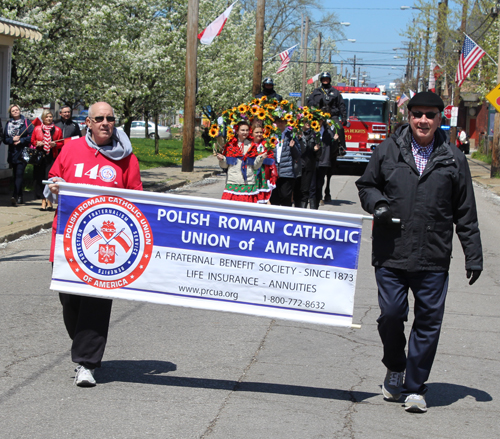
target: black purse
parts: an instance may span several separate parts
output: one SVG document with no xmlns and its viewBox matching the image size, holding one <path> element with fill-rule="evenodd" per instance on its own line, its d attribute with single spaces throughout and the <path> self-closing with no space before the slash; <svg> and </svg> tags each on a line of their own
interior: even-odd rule
<svg viewBox="0 0 500 439">
<path fill-rule="evenodd" d="M 31 148 L 29 147 L 24 147 L 22 151 L 22 156 L 25 161 L 30 164 L 37 165 L 41 164 L 43 160 L 44 156 L 44 152 L 40 150 Z"/>
</svg>

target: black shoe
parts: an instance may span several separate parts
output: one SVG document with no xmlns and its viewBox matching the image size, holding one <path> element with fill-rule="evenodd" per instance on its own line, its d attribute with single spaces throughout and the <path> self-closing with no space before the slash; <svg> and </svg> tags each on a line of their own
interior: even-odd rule
<svg viewBox="0 0 500 439">
<path fill-rule="evenodd" d="M 332 201 L 331 196 L 330 194 L 325 194 L 324 198 L 324 202 L 328 202 Z"/>
<path fill-rule="evenodd" d="M 11 197 L 11 204 L 13 207 L 17 207 L 17 202 L 15 197 Z"/>
<path fill-rule="evenodd" d="M 19 196 L 17 199 L 17 204 L 24 204 L 23 196 Z"/>
<path fill-rule="evenodd" d="M 318 206 L 317 201 L 316 199 L 310 199 L 309 201 L 310 205 L 310 209 L 318 210 Z"/>
</svg>

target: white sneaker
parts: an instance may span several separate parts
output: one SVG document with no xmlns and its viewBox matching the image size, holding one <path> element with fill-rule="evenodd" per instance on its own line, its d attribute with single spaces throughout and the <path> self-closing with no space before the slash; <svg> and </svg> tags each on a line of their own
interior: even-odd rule
<svg viewBox="0 0 500 439">
<path fill-rule="evenodd" d="M 416 413 L 423 413 L 427 411 L 427 407 L 424 395 L 418 394 L 412 394 L 406 397 L 404 406 L 406 411 Z"/>
<path fill-rule="evenodd" d="M 401 390 L 403 382 L 404 376 L 404 372 L 394 372 L 387 369 L 387 371 L 382 388 L 382 392 L 385 399 L 389 401 L 398 401 L 401 396 Z"/>
<path fill-rule="evenodd" d="M 76 373 L 74 381 L 74 384 L 80 387 L 91 387 L 96 386 L 96 382 L 93 375 L 95 370 L 89 369 L 79 364 L 75 370 Z"/>
</svg>

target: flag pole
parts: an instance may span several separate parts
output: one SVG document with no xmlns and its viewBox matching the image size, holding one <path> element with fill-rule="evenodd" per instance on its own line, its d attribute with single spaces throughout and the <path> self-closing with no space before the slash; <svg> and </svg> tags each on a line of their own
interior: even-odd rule
<svg viewBox="0 0 500 439">
<path fill-rule="evenodd" d="M 264 33 L 265 23 L 265 0 L 257 0 L 256 23 L 255 51 L 254 60 L 253 83 L 252 91 L 254 96 L 260 92 L 262 79 L 263 61 Z"/>
</svg>

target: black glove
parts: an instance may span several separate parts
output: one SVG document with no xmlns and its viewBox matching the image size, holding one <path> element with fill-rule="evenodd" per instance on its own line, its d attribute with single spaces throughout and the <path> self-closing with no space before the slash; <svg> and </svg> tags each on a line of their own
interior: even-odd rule
<svg viewBox="0 0 500 439">
<path fill-rule="evenodd" d="M 392 214 L 389 207 L 388 203 L 382 202 L 383 203 L 379 203 L 376 207 L 373 215 L 374 219 L 377 223 L 384 224 L 392 224 Z"/>
<path fill-rule="evenodd" d="M 479 270 L 467 269 L 467 273 L 466 275 L 469 280 L 470 278 L 469 285 L 473 285 L 480 276 L 482 270 Z"/>
<path fill-rule="evenodd" d="M 346 119 L 342 119 L 342 124 L 343 126 L 347 126 L 348 121 Z"/>
</svg>

